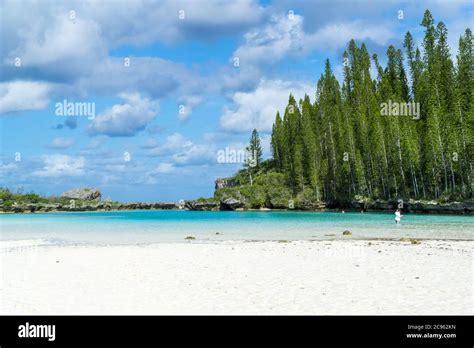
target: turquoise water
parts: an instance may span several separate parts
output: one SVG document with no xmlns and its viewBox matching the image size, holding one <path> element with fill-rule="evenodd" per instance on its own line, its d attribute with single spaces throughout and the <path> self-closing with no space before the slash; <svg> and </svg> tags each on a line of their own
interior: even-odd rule
<svg viewBox="0 0 474 348">
<path fill-rule="evenodd" d="M 358 239 L 373 238 L 396 238 L 407 237 L 437 239 L 453 239 L 474 240 L 474 216 L 408 214 L 403 217 L 401 225 L 395 225 L 393 213 L 362 213 L 317 212 L 217 212 L 175 211 L 114 211 L 112 212 L 69 212 L 38 214 L 6 214 L 0 216 L 0 240 L 12 240 L 39 239 L 49 243 L 84 244 L 134 244 L 164 242 L 183 242 L 186 236 L 194 236 L 201 241 L 244 240 L 280 240 L 352 238 Z M 354 234 L 350 237 L 342 236 L 342 232 L 348 228 Z"/>
</svg>

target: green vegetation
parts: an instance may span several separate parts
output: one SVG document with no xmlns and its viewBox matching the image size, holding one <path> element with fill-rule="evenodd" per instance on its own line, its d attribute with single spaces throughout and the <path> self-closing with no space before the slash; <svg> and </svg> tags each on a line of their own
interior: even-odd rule
<svg viewBox="0 0 474 348">
<path fill-rule="evenodd" d="M 421 199 L 441 201 L 472 200 L 473 194 L 474 59 L 472 31 L 468 28 L 459 40 L 459 48 L 455 63 L 451 58 L 447 40 L 447 28 L 441 21 L 435 26 L 431 13 L 427 10 L 421 23 L 425 33 L 422 45 L 423 55 L 409 32 L 405 36 L 403 51 L 390 45 L 387 50 L 387 63 L 385 69 L 380 65 L 377 55 L 370 56 L 365 44 L 357 45 L 354 40 L 350 41 L 343 55 L 344 80 L 341 86 L 333 74 L 329 59 L 325 65 L 325 70 L 317 83 L 315 102 L 306 96 L 298 101 L 291 94 L 283 114 L 277 113 L 271 136 L 272 159 L 238 172 L 235 177 L 241 186 L 216 189 L 216 199 L 225 195 L 244 199 L 246 207 L 287 207 L 292 198 L 296 208 L 308 201 L 321 201 L 341 207 L 356 197 L 369 200 Z M 250 147 L 257 142 L 258 134 L 254 130 Z M 372 66 L 378 74 L 374 80 L 370 74 Z"/>
<path fill-rule="evenodd" d="M 289 208 L 302 209 L 307 202 L 316 202 L 317 198 L 312 190 L 306 190 L 298 192 L 295 196 L 288 185 L 288 175 L 278 172 L 274 169 L 270 170 L 266 169 L 272 162 L 268 160 L 262 162 L 262 168 L 259 170 L 252 170 L 254 179 L 251 185 L 250 178 L 247 173 L 248 169 L 239 171 L 234 178 L 241 184 L 233 187 L 226 187 L 215 191 L 215 200 L 221 200 L 226 197 L 231 197 L 244 202 L 244 208 L 251 209 L 256 209 L 264 207 L 279 209 L 285 209 Z"/>
<path fill-rule="evenodd" d="M 244 166 L 248 168 L 249 167 L 254 167 L 258 170 L 260 168 L 262 161 L 263 150 L 262 150 L 260 138 L 258 133 L 256 129 L 254 129 L 251 135 L 250 141 L 248 146 L 247 146 L 246 150 L 249 155 Z"/>
<path fill-rule="evenodd" d="M 195 202 L 200 203 L 216 203 L 217 205 L 218 201 L 213 197 L 209 198 L 199 197 L 198 199 L 194 200 Z"/>
<path fill-rule="evenodd" d="M 49 203 L 48 199 L 42 197 L 34 193 L 30 193 L 24 194 L 21 191 L 16 193 L 12 192 L 6 188 L 0 188 L 0 202 L 2 203 L 4 211 L 11 211 L 14 204 L 19 204 L 42 203 Z"/>
<path fill-rule="evenodd" d="M 65 206 L 70 205 L 71 199 L 64 197 L 59 197 L 53 196 L 47 197 L 43 197 L 33 192 L 24 194 L 21 189 L 16 192 L 12 192 L 7 188 L 0 188 L 0 209 L 7 212 L 11 211 L 14 206 L 22 207 L 22 210 L 25 210 L 24 207 L 29 204 L 34 204 L 38 207 L 48 205 L 61 205 Z M 81 207 L 89 204 L 90 206 L 91 201 L 74 199 L 74 203 L 76 207 Z"/>
</svg>

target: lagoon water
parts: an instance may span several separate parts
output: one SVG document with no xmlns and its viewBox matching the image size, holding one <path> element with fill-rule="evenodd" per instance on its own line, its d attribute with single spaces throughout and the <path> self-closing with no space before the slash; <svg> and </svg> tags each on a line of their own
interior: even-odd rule
<svg viewBox="0 0 474 348">
<path fill-rule="evenodd" d="M 474 216 L 408 214 L 403 216 L 401 225 L 395 225 L 393 213 L 317 212 L 274 211 L 270 212 L 210 212 L 183 211 L 113 211 L 109 212 L 64 212 L 40 214 L 5 214 L 0 216 L 0 240 L 37 240 L 44 244 L 71 244 L 114 245 L 143 244 L 165 242 L 185 242 L 184 237 L 195 236 L 197 241 L 206 242 L 237 240 L 273 240 L 344 239 L 397 238 L 408 237 L 424 239 L 449 239 L 474 240 Z M 341 236 L 344 230 L 352 231 L 352 236 Z"/>
</svg>

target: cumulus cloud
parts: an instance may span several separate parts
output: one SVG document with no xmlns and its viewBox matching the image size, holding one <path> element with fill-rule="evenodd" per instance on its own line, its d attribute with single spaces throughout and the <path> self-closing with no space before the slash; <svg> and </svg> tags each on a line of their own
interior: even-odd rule
<svg viewBox="0 0 474 348">
<path fill-rule="evenodd" d="M 156 2 L 140 1 L 134 1 L 130 3 L 113 2 L 111 7 L 91 2 L 84 6 L 87 14 L 102 24 L 103 32 L 114 45 L 127 44 L 139 45 L 159 41 L 157 42 L 173 43 L 179 40 L 188 39 L 209 40 L 232 34 L 236 34 L 261 21 L 263 14 L 263 8 L 254 0 L 238 0 L 234 1 L 220 0 L 197 1 L 177 0 L 164 0 Z M 140 22 L 134 19 L 140 17 Z"/>
<path fill-rule="evenodd" d="M 231 34 L 238 27 L 243 30 L 256 23 L 259 17 L 259 6 L 251 0 L 242 0 L 235 3 L 219 0 L 215 0 L 204 4 L 172 1 L 151 2 L 146 1 L 97 3 L 93 2 L 76 3 L 73 7 L 56 2 L 34 3 L 25 11 L 24 5 L 10 2 L 2 4 L 2 11 L 6 16 L 7 35 L 2 31 L 1 36 L 3 45 L 0 49 L 4 58 L 0 65 L 0 73 L 5 81 L 21 78 L 59 83 L 63 86 L 49 92 L 57 97 L 95 95 L 114 95 L 139 91 L 155 100 L 171 95 L 177 95 L 186 108 L 187 113 L 177 115 L 184 119 L 190 115 L 192 108 L 200 103 L 202 95 L 208 90 L 199 73 L 182 64 L 154 57 L 131 57 L 130 67 L 124 67 L 123 57 L 111 57 L 108 53 L 111 49 L 125 45 L 137 46 L 157 42 L 168 42 L 192 38 L 207 40 L 211 37 L 223 35 L 229 28 Z M 23 64 L 19 70 L 13 63 L 18 56 Z M 186 13 L 184 21 L 178 18 L 178 13 L 183 8 Z M 42 16 L 31 16 L 30 11 L 40 12 Z M 75 11 L 73 20 L 70 16 L 71 10 Z M 25 19 L 13 19 L 20 16 Z M 60 124 L 57 129 L 65 127 Z"/>
<path fill-rule="evenodd" d="M 350 39 L 361 40 L 370 40 L 380 45 L 386 45 L 390 39 L 394 38 L 397 35 L 386 25 L 382 25 L 379 23 L 369 23 L 361 21 L 353 21 L 349 22 L 342 22 L 329 24 L 321 28 L 313 34 L 307 35 L 306 40 L 309 47 L 320 49 L 325 49 L 329 48 L 334 50 L 345 47 Z"/>
<path fill-rule="evenodd" d="M 212 145 L 204 144 L 193 144 L 188 147 L 183 149 L 172 156 L 172 159 L 176 162 L 174 163 L 182 165 L 189 164 L 204 164 L 215 159 L 215 151 L 213 151 Z"/>
<path fill-rule="evenodd" d="M 113 137 L 125 137 L 134 135 L 145 128 L 147 124 L 154 120 L 159 108 L 159 102 L 140 96 L 138 93 L 130 94 L 123 93 L 119 95 L 125 102 L 122 104 L 116 104 L 97 115 L 88 128 L 88 132 L 92 135 L 101 134 L 107 135 Z"/>
<path fill-rule="evenodd" d="M 76 83 L 78 90 L 88 93 L 104 95 L 115 95 L 119 93 L 132 93 L 138 91 L 145 93 L 155 99 L 165 97 L 172 93 L 178 95 L 191 94 L 196 91 L 201 93 L 207 89 L 202 87 L 202 81 L 198 74 L 182 65 L 174 62 L 156 57 L 130 57 L 130 66 L 124 66 L 124 58 L 109 58 L 105 60 L 100 64 L 94 65 L 93 76 L 83 76 Z"/>
<path fill-rule="evenodd" d="M 178 132 L 166 137 L 166 141 L 162 144 L 150 150 L 148 155 L 164 158 L 171 163 L 178 165 L 201 164 L 209 163 L 211 161 L 215 160 L 216 152 L 213 144 L 201 144 L 195 143 Z"/>
<path fill-rule="evenodd" d="M 304 97 L 305 94 L 311 95 L 314 91 L 314 87 L 310 84 L 305 82 L 295 82 L 276 80 L 262 80 L 254 91 L 248 92 L 238 92 L 234 94 L 232 98 L 235 108 L 231 109 L 226 107 L 220 119 L 220 124 L 223 129 L 237 132 L 250 131 L 254 128 L 261 132 L 270 132 L 277 112 L 278 111 L 283 112 L 288 102 L 289 93 L 293 94 L 297 100 Z"/>
<path fill-rule="evenodd" d="M 169 155 L 188 147 L 192 146 L 193 142 L 185 137 L 179 133 L 174 133 L 167 137 L 165 143 L 160 145 L 155 146 L 150 153 L 150 154 L 158 156 Z M 146 145 L 150 146 L 151 142 L 148 141 Z"/>
<path fill-rule="evenodd" d="M 382 26 L 375 23 L 369 23 L 361 21 L 330 23 L 320 28 L 316 31 L 312 33 L 305 32 L 303 25 L 303 16 L 295 14 L 290 14 L 286 15 L 273 15 L 270 22 L 263 27 L 253 29 L 244 35 L 245 43 L 235 50 L 234 57 L 239 57 L 240 65 L 251 64 L 259 64 L 278 61 L 288 55 L 294 55 L 303 54 L 315 49 L 325 50 L 330 49 L 334 50 L 344 47 L 350 39 L 372 40 L 378 44 L 384 44 L 395 35 L 386 25 Z"/>
<path fill-rule="evenodd" d="M 33 172 L 33 175 L 41 177 L 49 177 L 72 176 L 80 176 L 84 174 L 85 161 L 85 157 L 74 157 L 66 155 L 54 154 L 56 155 L 45 155 L 41 156 L 44 163 L 44 165 L 42 169 Z"/>
<path fill-rule="evenodd" d="M 0 83 L 0 113 L 5 113 L 14 111 L 31 110 L 37 110 L 46 108 L 48 104 L 48 93 L 50 89 L 50 85 L 42 82 L 26 81 L 14 81 L 12 82 L 6 82 Z"/>
<path fill-rule="evenodd" d="M 68 148 L 74 144 L 75 142 L 75 140 L 71 138 L 69 138 L 55 137 L 48 146 L 49 148 L 56 149 L 64 149 Z"/>
<path fill-rule="evenodd" d="M 245 34 L 243 43 L 235 50 L 230 58 L 230 65 L 237 57 L 239 61 L 239 67 L 233 69 L 229 67 L 223 68 L 219 76 L 221 90 L 227 93 L 232 93 L 236 91 L 247 91 L 255 88 L 259 82 L 273 67 L 277 67 L 280 62 L 288 58 L 300 58 L 308 56 L 311 52 L 318 51 L 329 53 L 343 49 L 351 39 L 368 41 L 378 45 L 385 45 L 396 35 L 386 24 L 382 25 L 374 21 L 356 20 L 341 20 L 336 23 L 330 22 L 311 31 L 304 30 L 306 17 L 293 13 L 280 12 L 271 16 L 264 25 L 253 28 Z"/>
<path fill-rule="evenodd" d="M 266 61 L 276 61 L 280 59 L 291 50 L 297 51 L 301 51 L 303 47 L 305 39 L 305 34 L 302 28 L 303 17 L 297 15 L 287 16 L 280 16 L 273 16 L 270 23 L 261 28 L 255 28 L 244 35 L 245 43 L 239 47 L 234 53 L 234 57 L 238 57 L 240 65 L 260 63 Z"/>
<path fill-rule="evenodd" d="M 78 15 L 73 21 L 69 16 L 69 10 L 55 15 L 52 20 L 50 25 L 40 21 L 29 30 L 20 32 L 23 40 L 19 41 L 19 46 L 11 52 L 10 58 L 20 57 L 23 64 L 28 66 L 35 65 L 41 65 L 59 62 L 69 62 L 82 63 L 81 66 L 87 66 L 87 60 L 95 59 L 99 55 L 106 55 L 106 44 L 102 41 L 99 25 L 95 22 L 88 18 L 83 18 Z"/>
<path fill-rule="evenodd" d="M 63 40 L 55 36 L 60 31 L 54 29 L 59 28 L 66 31 L 79 32 L 83 30 L 91 30 L 87 33 L 92 39 L 97 32 L 110 47 L 117 47 L 124 44 L 143 45 L 153 42 L 161 42 L 172 43 L 177 40 L 190 39 L 207 40 L 238 33 L 261 22 L 264 12 L 264 8 L 260 6 L 256 0 L 209 0 L 205 1 L 171 0 L 149 1 L 137 0 L 132 2 L 118 1 L 107 2 L 93 1 L 76 2 L 72 5 L 57 1 L 44 1 L 32 2 L 27 4 L 10 1 L 2 2 L 2 7 L 9 30 L 5 36 L 9 48 L 42 31 L 47 33 L 42 38 L 52 42 L 51 38 Z M 41 13 L 44 20 L 38 20 L 37 13 Z M 81 23 L 86 23 L 89 29 L 82 28 Z M 74 11 L 74 19 L 70 15 L 70 10 Z M 69 43 L 59 42 L 68 47 Z M 76 25 L 76 28 L 68 25 Z"/>
<path fill-rule="evenodd" d="M 254 89 L 264 74 L 268 62 L 276 62 L 289 55 L 297 55 L 316 48 L 335 48 L 345 44 L 350 37 L 375 39 L 379 43 L 391 36 L 388 29 L 360 22 L 329 24 L 312 33 L 305 32 L 303 17 L 297 14 L 289 16 L 282 11 L 272 16 L 271 6 L 263 7 L 253 0 L 243 0 L 232 2 L 221 0 L 211 0 L 204 3 L 184 1 L 161 1 L 157 2 L 135 1 L 130 4 L 119 2 L 102 3 L 90 2 L 78 3 L 72 7 L 56 2 L 46 2 L 42 7 L 35 3 L 31 7 L 43 13 L 42 20 L 27 14 L 25 19 L 7 19 L 9 37 L 1 35 L 7 42 L 4 56 L 8 58 L 1 71 L 7 80 L 19 74 L 19 70 L 12 67 L 12 61 L 16 56 L 21 57 L 24 64 L 20 73 L 30 78 L 63 83 L 61 87 L 54 90 L 49 94 L 80 95 L 116 95 L 120 93 L 132 94 L 138 91 L 155 99 L 174 96 L 178 104 L 184 105 L 184 112 L 177 112 L 178 119 L 186 120 L 194 109 L 211 93 L 222 91 L 226 93 Z M 107 55 L 111 49 L 125 45 L 139 46 L 157 42 L 171 43 L 185 40 L 207 40 L 221 36 L 244 33 L 244 43 L 232 54 L 239 57 L 241 66 L 238 70 L 222 66 L 216 69 L 221 72 L 207 77 L 195 68 L 156 57 L 129 57 L 132 63 L 128 68 L 123 65 L 123 57 L 114 57 Z M 12 17 L 24 10 L 22 6 L 8 2 L 3 8 Z M 109 135 L 125 137 L 124 133 L 112 131 Z M 75 10 L 75 19 L 70 19 L 70 10 Z M 180 10 L 184 11 L 184 19 L 179 18 Z M 132 135 L 136 133 L 131 130 L 126 135 Z M 63 124 L 56 128 L 64 128 Z M 94 127 L 89 130 L 94 133 Z"/>
</svg>

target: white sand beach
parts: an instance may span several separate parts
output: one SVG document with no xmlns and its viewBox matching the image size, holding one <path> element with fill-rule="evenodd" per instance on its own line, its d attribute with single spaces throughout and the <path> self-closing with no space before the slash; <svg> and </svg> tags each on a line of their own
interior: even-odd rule
<svg viewBox="0 0 474 348">
<path fill-rule="evenodd" d="M 156 244 L 140 246 L 37 246 L 24 242 L 5 242 L 0 242 L 1 269 L 0 314 L 216 314 L 307 314 L 324 315 L 349 314 L 473 314 L 473 258 L 474 242 L 458 241 L 423 241 L 418 245 L 402 242 L 380 241 L 360 241 L 232 242 L 204 243 L 200 242 Z"/>
</svg>

